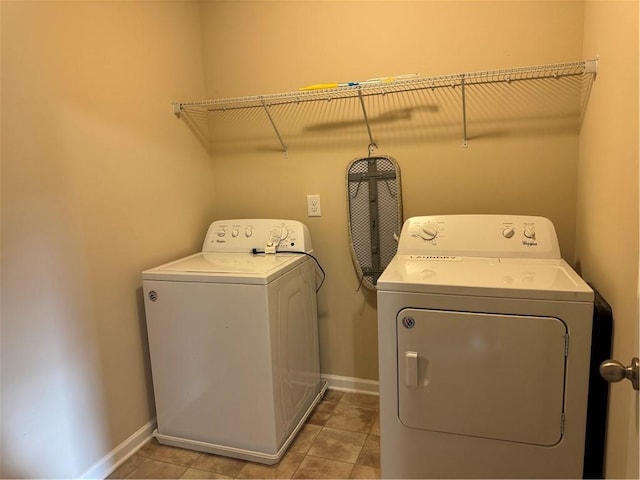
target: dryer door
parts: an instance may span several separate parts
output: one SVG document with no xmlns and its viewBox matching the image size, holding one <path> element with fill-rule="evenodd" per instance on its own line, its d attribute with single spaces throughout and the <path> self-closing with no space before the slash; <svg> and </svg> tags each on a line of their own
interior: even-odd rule
<svg viewBox="0 0 640 480">
<path fill-rule="evenodd" d="M 567 327 L 558 318 L 429 310 L 408 308 L 400 311 L 397 317 L 399 419 L 405 426 L 427 430 L 547 446 L 557 444 L 562 437 Z"/>
</svg>

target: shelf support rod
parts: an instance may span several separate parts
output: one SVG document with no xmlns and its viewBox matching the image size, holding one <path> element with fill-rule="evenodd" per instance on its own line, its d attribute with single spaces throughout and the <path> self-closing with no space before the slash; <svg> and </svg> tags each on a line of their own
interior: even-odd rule
<svg viewBox="0 0 640 480">
<path fill-rule="evenodd" d="M 370 142 L 368 147 L 369 155 L 373 154 L 377 147 L 373 139 L 371 131 L 368 117 L 361 90 L 358 86 L 358 95 L 363 113 L 364 118 Z"/>
<path fill-rule="evenodd" d="M 288 150 L 286 145 L 283 140 L 275 123 L 269 111 L 269 106 L 265 103 L 264 99 L 260 99 L 265 112 L 280 143 L 282 147 L 283 151 L 286 157 L 287 151 Z"/>
<path fill-rule="evenodd" d="M 467 126 L 466 117 L 466 101 L 465 82 L 465 78 L 464 73 L 461 77 L 461 88 L 462 110 L 463 136 L 463 147 L 468 148 Z"/>
</svg>

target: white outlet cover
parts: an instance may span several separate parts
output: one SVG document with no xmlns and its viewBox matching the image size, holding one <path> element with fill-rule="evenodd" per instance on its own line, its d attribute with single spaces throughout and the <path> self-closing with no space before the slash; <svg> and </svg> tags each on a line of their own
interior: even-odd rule
<svg viewBox="0 0 640 480">
<path fill-rule="evenodd" d="M 307 213 L 309 217 L 317 217 L 321 216 L 321 212 L 320 195 L 315 194 L 311 195 L 307 195 Z"/>
</svg>

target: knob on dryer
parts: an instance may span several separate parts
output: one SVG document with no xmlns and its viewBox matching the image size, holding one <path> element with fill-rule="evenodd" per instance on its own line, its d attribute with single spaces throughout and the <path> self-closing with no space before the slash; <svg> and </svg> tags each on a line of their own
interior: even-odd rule
<svg viewBox="0 0 640 480">
<path fill-rule="evenodd" d="M 506 238 L 508 239 L 513 237 L 515 233 L 515 231 L 514 227 L 507 227 L 502 230 L 502 235 Z"/>
<path fill-rule="evenodd" d="M 524 230 L 524 236 L 527 238 L 531 239 L 535 239 L 536 237 L 535 228 L 532 226 L 526 226 Z"/>
</svg>

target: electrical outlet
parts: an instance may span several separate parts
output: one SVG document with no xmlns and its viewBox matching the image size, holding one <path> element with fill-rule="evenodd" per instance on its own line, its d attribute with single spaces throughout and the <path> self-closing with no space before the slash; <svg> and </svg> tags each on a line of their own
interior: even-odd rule
<svg viewBox="0 0 640 480">
<path fill-rule="evenodd" d="M 317 217 L 321 216 L 321 212 L 320 197 L 319 195 L 307 195 L 307 212 L 309 217 Z"/>
</svg>

